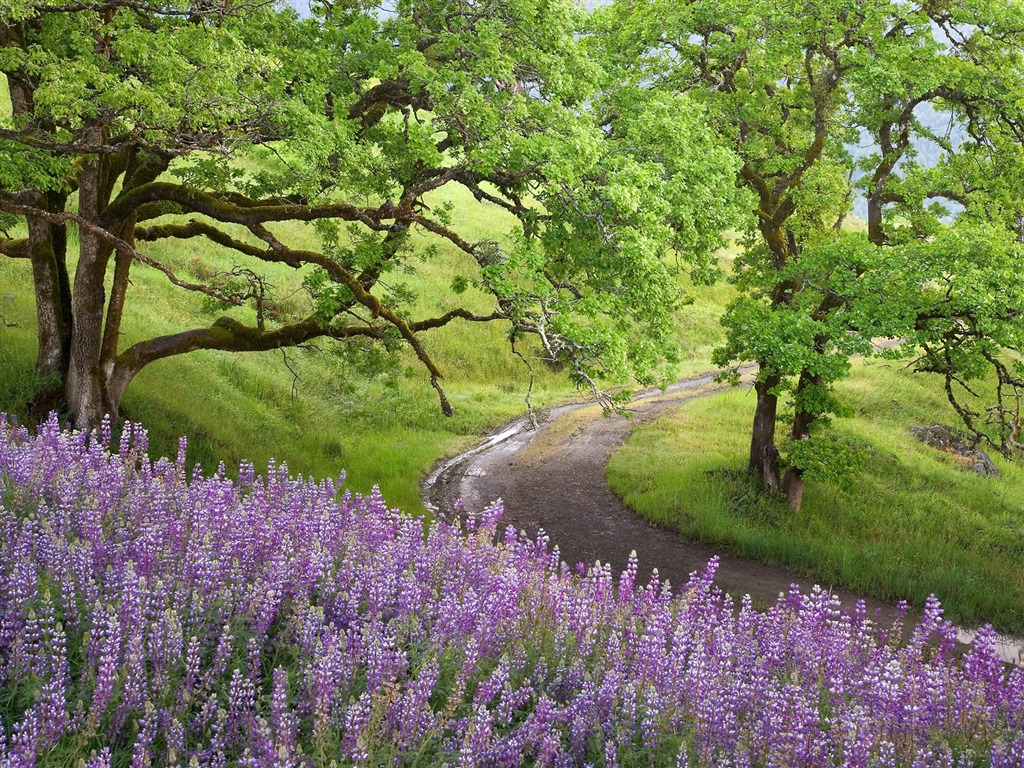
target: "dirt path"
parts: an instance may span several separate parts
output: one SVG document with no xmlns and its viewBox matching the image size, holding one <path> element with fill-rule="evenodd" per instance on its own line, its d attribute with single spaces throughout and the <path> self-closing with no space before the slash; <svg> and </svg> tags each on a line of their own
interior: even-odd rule
<svg viewBox="0 0 1024 768">
<path fill-rule="evenodd" d="M 633 419 L 620 416 L 602 417 L 599 406 L 585 402 L 554 407 L 537 429 L 530 429 L 526 418 L 509 425 L 469 455 L 457 457 L 429 479 L 425 491 L 434 509 L 450 509 L 460 497 L 467 511 L 478 511 L 499 498 L 506 504 L 503 522 L 534 535 L 541 528 L 560 548 L 563 560 L 571 565 L 577 563 L 610 562 L 615 573 L 624 569 L 631 551 L 638 552 L 640 574 L 649 574 L 653 568 L 677 586 L 686 582 L 691 571 L 702 569 L 713 555 L 721 558 L 716 581 L 727 590 L 773 603 L 780 591 L 787 591 L 791 584 L 808 581 L 795 572 L 735 557 L 711 546 L 691 542 L 668 530 L 655 527 L 627 508 L 608 487 L 604 473 L 611 454 L 624 443 L 636 425 L 645 423 L 689 401 L 728 389 L 714 381 L 711 373 L 680 381 L 664 393 L 642 393 L 632 404 Z M 894 615 L 894 607 L 877 602 L 870 603 L 887 617 Z"/>
<path fill-rule="evenodd" d="M 466 510 L 474 513 L 501 498 L 506 508 L 501 526 L 511 525 L 533 536 L 542 528 L 568 564 L 608 562 L 616 573 L 623 571 L 632 550 L 638 553 L 640 576 L 654 569 L 678 587 L 686 582 L 691 571 L 702 569 L 714 555 L 721 559 L 715 582 L 735 595 L 749 594 L 758 602 L 771 603 L 794 582 L 809 586 L 814 582 L 795 571 L 739 558 L 714 547 L 686 540 L 674 532 L 653 526 L 624 505 L 607 486 L 605 472 L 610 455 L 625 442 L 635 427 L 691 400 L 723 391 L 728 387 L 715 383 L 713 372 L 676 382 L 663 393 L 655 390 L 638 394 L 631 407 L 633 418 L 602 417 L 599 407 L 590 403 L 573 403 L 552 408 L 535 430 L 525 416 L 489 436 L 479 446 L 444 463 L 426 479 L 423 489 L 424 504 L 434 512 L 452 509 L 460 497 Z M 868 609 L 886 623 L 898 615 L 894 605 L 866 598 Z M 1024 659 L 1024 638 L 1005 638 L 1004 659 L 1019 662 Z M 832 590 L 849 607 L 859 597 L 839 590 Z M 964 632 L 961 639 L 970 640 L 970 633 Z"/>
</svg>

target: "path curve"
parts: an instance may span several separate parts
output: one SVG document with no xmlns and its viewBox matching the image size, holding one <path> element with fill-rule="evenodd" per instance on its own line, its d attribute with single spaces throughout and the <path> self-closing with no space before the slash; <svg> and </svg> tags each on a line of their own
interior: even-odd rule
<svg viewBox="0 0 1024 768">
<path fill-rule="evenodd" d="M 630 408 L 634 417 L 600 416 L 600 407 L 590 402 L 575 402 L 550 408 L 535 429 L 525 415 L 488 435 L 480 445 L 441 464 L 425 480 L 422 488 L 423 504 L 435 514 L 454 509 L 460 498 L 466 512 L 478 512 L 500 498 L 506 508 L 499 528 L 511 525 L 534 537 L 542 528 L 567 564 L 609 562 L 615 574 L 624 570 L 631 552 L 637 551 L 641 576 L 657 568 L 660 577 L 678 586 L 686 583 L 691 572 L 702 569 L 713 556 L 720 560 L 715 582 L 734 595 L 750 594 L 757 602 L 772 603 L 794 583 L 809 585 L 814 582 L 795 571 L 737 557 L 713 546 L 687 540 L 674 532 L 654 526 L 625 506 L 607 485 L 605 473 L 610 455 L 625 442 L 636 425 L 648 422 L 689 401 L 721 392 L 729 388 L 715 381 L 716 371 L 680 380 L 663 391 L 650 389 L 635 396 Z M 1024 662 L 1024 638 L 1002 638 L 1000 653 L 1007 661 Z M 888 624 L 900 614 L 896 606 L 865 597 L 869 611 Z M 852 606 L 860 596 L 822 585 L 838 596 L 845 606 Z M 972 633 L 964 632 L 961 639 L 969 640 Z M 748 377 L 753 367 L 741 371 Z"/>
</svg>

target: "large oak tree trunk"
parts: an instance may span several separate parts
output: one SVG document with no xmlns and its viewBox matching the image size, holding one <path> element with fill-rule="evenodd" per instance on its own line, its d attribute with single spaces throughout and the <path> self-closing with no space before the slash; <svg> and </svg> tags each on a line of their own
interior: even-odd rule
<svg viewBox="0 0 1024 768">
<path fill-rule="evenodd" d="M 98 427 L 107 413 L 116 412 L 104 396 L 101 356 L 104 312 L 106 303 L 105 278 L 112 247 L 96 233 L 85 226 L 79 226 L 79 261 L 76 269 L 72 302 L 73 322 L 69 365 L 65 386 L 65 396 L 72 421 L 77 428 L 92 429 Z M 79 193 L 79 215 L 87 221 L 98 222 L 103 186 L 104 161 L 100 160 L 87 160 L 82 172 Z"/>
<path fill-rule="evenodd" d="M 821 382 L 820 376 L 810 374 L 804 370 L 801 374 L 797 387 L 796 397 L 797 405 L 790 436 L 792 441 L 810 438 L 810 430 L 816 418 L 815 414 L 808 412 L 800 407 L 800 394 L 810 387 L 820 386 Z M 799 511 L 802 504 L 802 496 L 804 489 L 804 471 L 796 467 L 788 467 L 783 478 L 782 490 L 791 508 L 795 511 Z"/>
<path fill-rule="evenodd" d="M 63 224 L 53 225 L 41 217 L 27 217 L 29 251 L 33 276 L 37 331 L 36 371 L 41 381 L 40 387 L 28 404 L 29 423 L 40 423 L 52 410 L 61 410 L 64 406 L 64 384 L 69 358 L 72 321 L 66 257 L 66 230 Z M 54 211 L 56 206 L 62 206 L 64 198 L 35 193 L 32 204 L 42 210 Z"/>
<path fill-rule="evenodd" d="M 775 443 L 775 438 L 778 398 L 773 390 L 780 384 L 780 378 L 776 373 L 755 382 L 754 389 L 757 396 L 757 403 L 753 423 L 749 462 L 749 470 L 761 479 L 765 492 L 774 493 L 780 489 L 779 453 Z"/>
<path fill-rule="evenodd" d="M 757 401 L 753 422 L 749 460 L 749 471 L 761 480 L 764 491 L 768 494 L 780 492 L 781 484 L 779 453 L 775 440 L 777 422 L 778 398 L 776 391 L 782 380 L 781 374 L 775 373 L 762 377 L 765 362 L 759 361 L 760 373 L 754 385 Z M 774 216 L 760 219 L 759 227 L 769 249 L 775 269 L 782 270 L 790 258 L 796 255 L 798 248 L 792 233 L 774 223 Z M 797 287 L 791 279 L 776 283 L 772 292 L 772 309 L 791 302 L 793 293 Z M 777 203 L 769 196 L 762 194 L 762 207 L 773 212 L 777 212 Z"/>
<path fill-rule="evenodd" d="M 31 261 L 36 309 L 37 333 L 36 371 L 45 383 L 29 405 L 29 420 L 42 420 L 50 410 L 60 407 L 63 395 L 62 389 L 69 361 L 72 326 L 71 297 L 66 264 L 67 229 L 64 224 L 52 224 L 41 216 L 27 216 L 29 257 Z M 13 115 L 20 118 L 31 114 L 33 110 L 33 95 L 29 82 L 15 77 L 7 77 Z M 67 198 L 66 193 L 33 190 L 26 193 L 25 202 L 41 211 L 61 212 Z M 0 26 L 0 45 L 10 45 L 11 28 Z"/>
<path fill-rule="evenodd" d="M 51 228 L 48 223 L 37 218 L 30 218 L 28 223 L 37 323 L 37 352 L 36 365 L 37 373 L 45 379 L 63 379 L 68 357 L 68 345 L 70 338 L 70 320 L 67 309 L 63 304 L 60 287 L 61 279 L 51 237 Z"/>
</svg>

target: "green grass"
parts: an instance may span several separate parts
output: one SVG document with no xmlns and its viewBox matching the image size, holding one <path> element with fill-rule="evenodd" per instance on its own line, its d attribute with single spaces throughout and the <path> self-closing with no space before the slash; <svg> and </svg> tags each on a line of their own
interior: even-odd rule
<svg viewBox="0 0 1024 768">
<path fill-rule="evenodd" d="M 418 489 L 419 476 L 437 460 L 475 441 L 482 431 L 523 411 L 528 378 L 523 365 L 508 352 L 501 328 L 460 326 L 424 333 L 425 342 L 446 375 L 445 386 L 456 416 L 445 419 L 420 364 L 410 354 L 400 353 L 397 362 L 363 374 L 358 356 L 341 357 L 326 343 L 320 351 L 288 350 L 288 364 L 299 376 L 295 380 L 280 352 L 252 354 L 199 352 L 155 363 L 144 370 L 130 386 L 122 404 L 125 415 L 149 428 L 154 453 L 174 453 L 178 435 L 188 435 L 191 459 L 210 471 L 222 460 L 230 470 L 246 457 L 262 469 L 272 457 L 288 462 L 290 470 L 320 477 L 347 470 L 350 488 L 364 493 L 378 483 L 389 502 L 412 512 L 421 511 Z M 35 349 L 32 290 L 27 263 L 0 259 L 0 315 L 18 327 L 0 329 L 0 410 L 18 413 L 38 385 L 32 372 Z M 142 268 L 134 269 L 123 344 L 154 335 L 209 324 L 215 317 L 198 298 L 171 288 L 162 276 Z M 541 368 L 533 398 L 540 405 L 572 390 L 563 378 Z M 161 255 L 179 268 L 191 260 L 187 244 L 173 243 Z M 419 287 L 426 296 L 438 281 L 430 272 L 446 273 L 446 264 L 430 264 Z M 268 270 L 286 294 L 294 290 L 297 276 Z M 249 310 L 232 310 L 231 314 L 245 315 Z"/>
<path fill-rule="evenodd" d="M 753 398 L 740 392 L 692 403 L 673 417 L 642 428 L 613 460 L 608 473 L 614 488 L 647 517 L 695 537 L 723 544 L 744 555 L 798 567 L 821 583 L 846 586 L 887 599 L 907 597 L 917 603 L 934 590 L 961 621 L 988 619 L 1005 629 L 1022 629 L 1024 472 L 1001 461 L 1003 480 L 985 480 L 961 471 L 949 460 L 907 437 L 907 426 L 953 420 L 939 391 L 884 364 L 859 367 L 841 390 L 858 408 L 857 417 L 838 420 L 835 429 L 870 447 L 866 471 L 850 491 L 810 483 L 800 516 L 760 497 L 736 469 L 743 466 Z M 457 412 L 445 419 L 420 364 L 406 351 L 391 366 L 368 366 L 364 354 L 340 355 L 327 343 L 318 350 L 294 350 L 262 354 L 195 353 L 152 364 L 131 384 L 123 404 L 125 415 L 149 428 L 154 453 L 174 453 L 179 434 L 190 438 L 190 459 L 210 471 L 223 461 L 231 472 L 243 458 L 262 468 L 274 457 L 296 472 L 319 477 L 348 472 L 348 487 L 362 493 L 379 484 L 389 502 L 411 512 L 420 512 L 419 479 L 439 459 L 474 443 L 481 432 L 523 412 L 528 372 L 509 351 L 503 325 L 456 325 L 424 334 L 425 344 L 446 375 L 445 388 Z M 31 370 L 35 351 L 32 288 L 27 262 L 0 259 L 0 317 L 17 327 L 0 326 L 0 409 L 17 413 L 40 384 Z M 218 315 L 199 297 L 176 290 L 158 272 L 134 268 L 122 343 L 210 323 Z M 457 298 L 447 289 L 454 275 L 473 276 L 473 265 L 457 250 L 442 246 L 434 256 L 389 279 L 415 292 L 409 311 L 417 317 L 446 311 L 460 301 L 481 312 L 491 307 L 487 297 L 472 290 Z M 710 350 L 724 338 L 717 319 L 734 292 L 730 285 L 696 286 L 681 281 L 694 300 L 680 311 L 677 337 L 685 373 L 708 369 Z M 188 278 L 232 267 L 233 257 L 204 248 L 198 241 L 168 242 L 146 248 Z M 446 193 L 460 212 L 460 225 L 470 239 L 497 239 L 512 224 L 504 214 L 458 191 Z M 292 310 L 303 310 L 302 275 L 279 264 L 261 267 Z M 565 376 L 538 364 L 533 401 L 540 406 L 574 394 Z M 276 228 L 282 238 L 314 247 L 313 233 L 300 224 Z M 229 312 L 251 322 L 250 307 Z M 726 269 L 736 252 L 732 249 L 722 256 Z"/>
<path fill-rule="evenodd" d="M 190 440 L 190 460 L 211 471 L 222 460 L 230 471 L 245 457 L 261 468 L 273 457 L 287 461 L 292 471 L 321 476 L 347 471 L 351 487 L 363 493 L 378 483 L 389 502 L 412 512 L 422 511 L 418 490 L 419 478 L 439 459 L 475 442 L 481 432 L 523 412 L 530 374 L 508 348 L 506 323 L 474 324 L 459 322 L 423 334 L 424 344 L 445 375 L 444 386 L 456 415 L 445 419 L 422 366 L 407 349 L 390 365 L 371 364 L 370 355 L 358 352 L 340 356 L 329 342 L 318 346 L 322 351 L 292 350 L 258 354 L 199 352 L 159 362 L 145 369 L 130 386 L 122 404 L 124 414 L 149 428 L 154 452 L 175 452 L 177 436 L 185 434 Z M 31 370 L 35 352 L 32 290 L 28 263 L 0 258 L 0 316 L 19 327 L 0 327 L 0 410 L 19 413 L 39 385 Z M 222 313 L 253 323 L 253 308 L 212 309 L 205 298 L 177 290 L 160 274 L 139 264 L 133 270 L 120 347 L 146 338 L 208 325 Z M 436 252 L 424 259 L 425 238 L 419 237 L 405 267 L 384 277 L 383 283 L 413 292 L 405 311 L 414 318 L 434 316 L 461 305 L 483 314 L 493 309 L 493 300 L 473 287 L 459 296 L 449 289 L 456 275 L 473 281 L 477 268 L 468 256 L 447 243 L 432 241 Z M 687 372 L 705 368 L 711 347 L 722 337 L 716 318 L 732 288 L 694 286 L 681 277 L 683 286 L 696 300 L 681 311 L 678 337 Z M 239 258 L 199 240 L 169 241 L 139 246 L 186 278 L 200 283 L 216 271 L 230 270 Z M 469 240 L 501 240 L 516 221 L 499 207 L 476 201 L 469 191 L 455 186 L 433 194 L 431 204 L 451 203 L 458 212 L 459 232 Z M 294 314 L 303 315 L 311 308 L 301 285 L 305 274 L 283 265 L 261 264 L 256 267 L 274 287 L 274 298 Z M 533 404 L 540 406 L 575 394 L 566 376 L 541 363 L 534 366 Z M 310 225 L 274 224 L 275 235 L 299 247 L 317 248 L 318 242 Z M 245 171 L 264 161 L 240 157 L 235 163 Z M 252 240 L 252 235 L 240 227 L 229 229 L 235 237 Z M 74 254 L 77 244 L 72 231 L 69 252 Z"/>
<path fill-rule="evenodd" d="M 474 324 L 459 322 L 423 334 L 424 344 L 445 375 L 444 388 L 456 411 L 452 418 L 444 418 L 423 366 L 405 349 L 388 365 L 368 365 L 366 353 L 339 354 L 330 342 L 314 350 L 288 350 L 286 364 L 281 352 L 250 354 L 199 352 L 162 361 L 147 367 L 130 386 L 122 403 L 124 414 L 149 428 L 154 453 L 175 453 L 178 435 L 189 437 L 189 459 L 210 471 L 223 461 L 230 472 L 245 457 L 261 468 L 272 458 L 287 462 L 292 471 L 320 477 L 347 471 L 350 487 L 362 493 L 379 484 L 389 502 L 411 512 L 420 512 L 419 479 L 436 461 L 474 443 L 482 432 L 524 412 L 529 372 L 508 348 L 506 323 Z M 28 262 L 0 258 L 0 316 L 18 327 L 0 326 L 0 410 L 19 414 L 39 384 L 32 372 L 35 349 L 32 288 Z M 141 265 L 134 267 L 123 326 L 122 349 L 138 340 L 209 324 L 222 313 L 252 323 L 252 308 L 212 309 L 204 298 L 172 287 L 163 275 Z M 385 281 L 414 291 L 406 310 L 415 318 L 441 314 L 460 304 L 482 313 L 492 310 L 492 299 L 472 288 L 458 297 L 448 288 L 456 274 L 472 279 L 476 265 L 456 248 L 442 243 L 430 259 L 421 259 L 421 239 L 407 269 L 388 276 Z M 182 276 L 198 281 L 235 263 L 234 257 L 195 240 L 142 244 L 143 251 L 158 257 Z M 499 239 L 514 223 L 497 207 L 476 202 L 465 189 L 444 192 L 459 211 L 460 231 L 470 240 Z M 706 352 L 710 345 L 706 318 L 727 286 L 696 288 L 698 301 L 681 311 L 680 345 L 691 352 L 689 370 L 707 366 L 693 351 Z M 282 265 L 259 265 L 285 305 L 301 315 L 308 307 L 300 273 Z M 538 407 L 576 393 L 565 374 L 538 362 L 532 400 Z M 304 247 L 317 246 L 312 230 L 301 223 L 275 226 L 280 238 Z M 237 227 L 233 235 L 252 237 Z M 73 231 L 69 251 L 76 252 Z"/>
<path fill-rule="evenodd" d="M 968 622 L 990 620 L 1004 630 L 1024 630 L 1024 470 L 997 459 L 1005 476 L 995 481 L 961 471 L 951 458 L 922 446 L 905 433 L 910 425 L 953 421 L 939 389 L 888 364 L 858 365 L 839 390 L 856 408 L 856 416 L 837 420 L 836 431 L 869 447 L 866 468 L 850 490 L 810 483 L 799 515 L 759 495 L 743 473 L 753 398 L 739 391 L 691 403 L 671 417 L 640 428 L 609 466 L 609 480 L 617 492 L 646 517 L 690 536 L 724 545 L 740 554 L 798 568 L 820 583 L 843 586 L 885 599 L 907 598 L 918 605 L 931 591 L 939 595 L 956 618 Z M 319 477 L 348 472 L 348 487 L 363 493 L 378 484 L 391 504 L 420 513 L 419 479 L 438 460 L 476 442 L 481 432 L 522 412 L 529 374 L 508 348 L 502 324 L 457 324 L 424 334 L 425 345 L 446 375 L 445 386 L 456 416 L 445 419 L 420 363 L 406 350 L 390 365 L 369 365 L 366 353 L 339 354 L 329 343 L 313 350 L 249 354 L 201 352 L 161 361 L 142 371 L 122 402 L 125 415 L 149 428 L 153 453 L 175 453 L 178 435 L 190 438 L 190 459 L 209 471 L 222 461 L 231 472 L 243 458 L 262 468 L 272 459 L 287 462 L 291 471 Z M 35 347 L 31 277 L 27 262 L 0 259 L 0 409 L 17 414 L 40 385 L 32 370 Z M 134 269 L 121 344 L 210 323 L 220 312 L 198 296 L 174 289 L 163 276 L 141 266 Z M 457 298 L 448 288 L 456 274 L 472 279 L 475 265 L 453 247 L 441 245 L 428 260 L 412 256 L 411 268 L 387 279 L 414 292 L 408 308 L 414 318 L 442 313 L 461 303 L 477 311 L 489 311 L 490 299 L 473 289 Z M 711 350 L 724 339 L 718 319 L 735 292 L 731 285 L 697 286 L 680 279 L 693 301 L 679 312 L 677 336 L 684 374 L 708 369 Z M 235 259 L 192 241 L 172 241 L 144 247 L 184 276 L 199 279 L 232 266 Z M 444 192 L 458 210 L 461 231 L 471 240 L 500 239 L 513 223 L 500 209 L 476 202 L 467 191 Z M 260 265 L 283 303 L 299 314 L 306 308 L 301 274 L 281 265 Z M 533 403 L 542 405 L 569 397 L 574 391 L 564 375 L 537 364 Z M 275 227 L 280 238 L 315 248 L 312 230 L 296 224 Z M 237 308 L 228 313 L 251 322 L 252 308 Z M 728 270 L 735 247 L 721 256 Z"/>
<path fill-rule="evenodd" d="M 0 73 L 0 126 L 6 127 L 12 114 L 12 107 L 10 95 L 7 85 L 7 80 L 6 75 Z"/>
<path fill-rule="evenodd" d="M 655 423 L 640 426 L 624 447 L 614 454 L 608 468 L 609 483 L 627 504 L 649 519 L 693 538 L 721 545 L 741 556 L 793 567 L 815 582 L 889 600 L 907 599 L 918 607 L 931 592 L 939 596 L 951 617 L 967 624 L 989 621 L 1004 631 L 1024 632 L 1024 469 L 994 456 L 1003 476 L 985 479 L 961 468 L 951 456 L 923 445 L 907 432 L 910 426 L 953 422 L 953 416 L 936 382 L 905 372 L 898 363 L 871 362 L 856 364 L 852 377 L 839 386 L 840 396 L 853 406 L 853 415 L 835 420 L 834 433 L 867 447 L 864 470 L 847 489 L 808 481 L 800 513 L 792 513 L 784 503 L 762 497 L 745 472 L 754 394 L 739 390 L 690 403 Z"/>
</svg>

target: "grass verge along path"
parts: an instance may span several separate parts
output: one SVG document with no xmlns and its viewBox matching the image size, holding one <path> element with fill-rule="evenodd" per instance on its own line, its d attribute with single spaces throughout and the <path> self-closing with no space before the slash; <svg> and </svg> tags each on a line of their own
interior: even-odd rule
<svg viewBox="0 0 1024 768">
<path fill-rule="evenodd" d="M 652 523 L 678 531 L 688 538 L 726 548 L 735 555 L 793 568 L 818 580 L 889 601 L 906 598 L 919 607 L 931 592 L 939 597 L 951 618 L 966 625 L 990 622 L 999 630 L 1021 633 L 1024 623 L 1024 469 L 994 456 L 1003 477 L 986 479 L 963 469 L 952 457 L 921 444 L 906 431 L 915 424 L 951 423 L 952 415 L 935 383 L 913 376 L 888 363 L 857 364 L 850 379 L 841 385 L 840 397 L 853 405 L 852 415 L 835 420 L 833 431 L 863 446 L 866 456 L 864 471 L 845 488 L 809 481 L 800 513 L 792 513 L 784 503 L 763 497 L 744 472 L 754 398 L 738 390 L 694 401 L 636 429 L 624 446 L 613 454 L 607 467 L 608 484 L 627 505 Z"/>
</svg>

